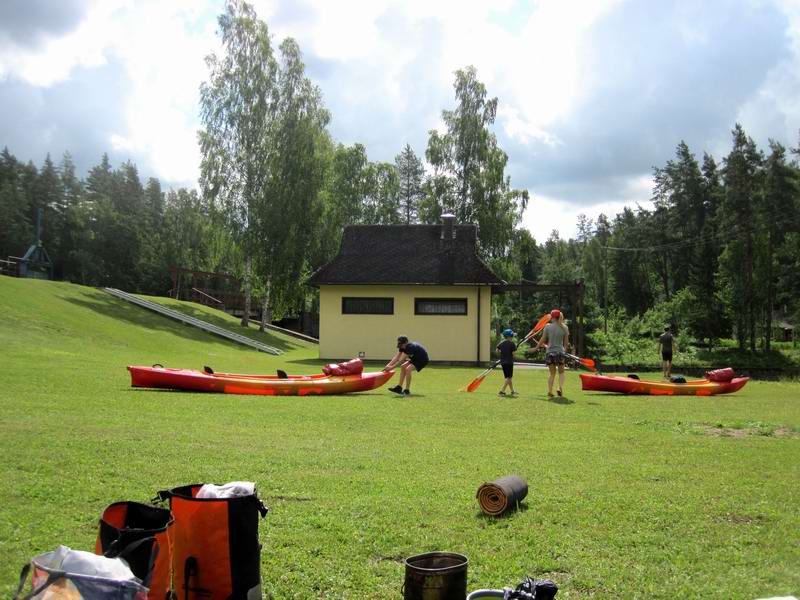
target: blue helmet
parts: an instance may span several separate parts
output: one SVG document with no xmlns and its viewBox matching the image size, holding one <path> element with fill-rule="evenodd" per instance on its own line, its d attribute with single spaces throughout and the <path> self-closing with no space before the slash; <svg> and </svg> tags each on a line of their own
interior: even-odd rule
<svg viewBox="0 0 800 600">
<path fill-rule="evenodd" d="M 506 328 L 508 329 L 503 330 L 502 335 L 505 337 L 513 337 L 516 335 L 515 334 L 511 328 Z"/>
</svg>

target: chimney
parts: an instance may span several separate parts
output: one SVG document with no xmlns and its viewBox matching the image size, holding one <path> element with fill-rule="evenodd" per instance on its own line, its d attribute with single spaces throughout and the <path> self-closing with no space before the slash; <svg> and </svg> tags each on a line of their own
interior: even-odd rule
<svg viewBox="0 0 800 600">
<path fill-rule="evenodd" d="M 441 240 L 445 240 L 450 243 L 452 243 L 452 241 L 455 237 L 455 230 L 454 226 L 455 222 L 455 215 L 448 213 L 446 213 L 441 216 L 442 222 L 441 236 Z"/>
</svg>

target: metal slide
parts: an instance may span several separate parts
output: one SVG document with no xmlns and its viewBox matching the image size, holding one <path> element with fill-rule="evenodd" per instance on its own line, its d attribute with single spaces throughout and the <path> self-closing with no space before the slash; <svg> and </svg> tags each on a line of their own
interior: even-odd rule
<svg viewBox="0 0 800 600">
<path fill-rule="evenodd" d="M 154 302 L 149 301 L 117 289 L 107 287 L 103 290 L 116 297 L 171 318 L 196 327 L 213 334 L 250 347 L 260 351 L 275 355 L 284 354 L 281 350 L 256 341 L 250 338 L 187 315 Z"/>
</svg>

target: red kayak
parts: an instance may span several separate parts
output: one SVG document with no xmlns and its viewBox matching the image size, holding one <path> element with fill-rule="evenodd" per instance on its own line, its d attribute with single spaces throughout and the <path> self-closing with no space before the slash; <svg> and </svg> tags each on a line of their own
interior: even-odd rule
<svg viewBox="0 0 800 600">
<path fill-rule="evenodd" d="M 686 395 L 707 396 L 737 392 L 749 381 L 748 377 L 733 378 L 727 381 L 714 381 L 707 379 L 688 381 L 684 383 L 675 383 L 667 381 L 650 381 L 621 376 L 607 376 L 592 374 L 580 374 L 583 391 L 601 391 L 628 394 L 651 395 Z"/>
<path fill-rule="evenodd" d="M 334 367 L 333 372 L 306 376 L 289 376 L 285 377 L 208 372 L 186 369 L 175 369 L 158 366 L 128 366 L 132 387 L 156 388 L 218 393 L 268 395 L 332 395 L 366 391 L 382 387 L 393 375 L 395 371 L 365 373 L 361 372 L 338 374 L 334 365 L 328 365 Z"/>
</svg>

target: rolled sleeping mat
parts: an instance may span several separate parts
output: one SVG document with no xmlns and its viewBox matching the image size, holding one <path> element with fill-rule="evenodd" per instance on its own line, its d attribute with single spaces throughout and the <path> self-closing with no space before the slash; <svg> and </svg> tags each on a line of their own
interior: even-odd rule
<svg viewBox="0 0 800 600">
<path fill-rule="evenodd" d="M 503 477 L 483 484 L 479 487 L 476 496 L 481 509 L 486 514 L 492 516 L 498 516 L 510 509 L 517 507 L 519 502 L 527 496 L 528 490 L 527 481 L 517 476 L 512 476 Z"/>
</svg>

